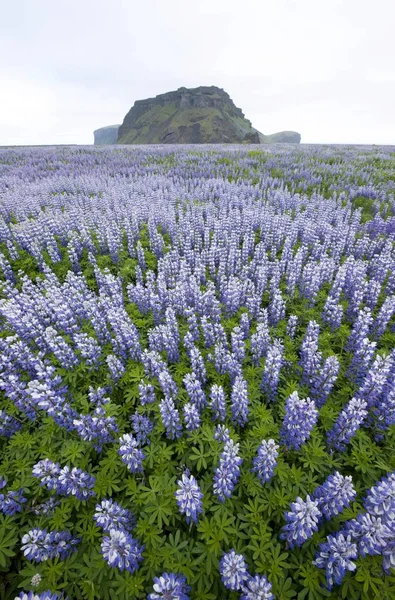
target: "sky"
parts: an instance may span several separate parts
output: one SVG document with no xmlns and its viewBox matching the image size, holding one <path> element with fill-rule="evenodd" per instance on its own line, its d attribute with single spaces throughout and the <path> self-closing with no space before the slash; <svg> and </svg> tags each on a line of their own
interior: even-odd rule
<svg viewBox="0 0 395 600">
<path fill-rule="evenodd" d="M 395 144 L 395 79 L 393 34 L 395 0 L 223 0 L 0 0 L 0 145 L 57 144 L 93 144 L 93 130 L 103 126 L 120 123 L 135 101 L 179 88 L 215 85 L 224 89 L 257 129 L 266 134 L 287 130 L 300 131 L 303 143 Z"/>
</svg>

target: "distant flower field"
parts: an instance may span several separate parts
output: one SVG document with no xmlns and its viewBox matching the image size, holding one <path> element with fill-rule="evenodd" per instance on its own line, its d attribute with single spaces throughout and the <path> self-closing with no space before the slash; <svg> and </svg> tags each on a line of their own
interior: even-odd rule
<svg viewBox="0 0 395 600">
<path fill-rule="evenodd" d="M 395 147 L 285 146 L 251 150 L 251 146 L 66 147 L 0 149 L 0 600 L 122 600 L 146 598 L 150 600 L 244 600 L 395 599 Z"/>
</svg>

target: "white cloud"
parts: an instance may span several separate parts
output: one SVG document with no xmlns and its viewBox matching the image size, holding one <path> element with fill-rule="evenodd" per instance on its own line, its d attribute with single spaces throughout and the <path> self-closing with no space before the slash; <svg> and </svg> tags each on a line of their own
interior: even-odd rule
<svg viewBox="0 0 395 600">
<path fill-rule="evenodd" d="M 105 0 L 15 0 L 2 7 L 0 70 L 0 144 L 44 143 L 92 143 L 94 128 L 121 121 L 135 100 L 185 86 L 216 85 L 224 88 L 257 128 L 266 133 L 284 129 L 299 130 L 304 142 L 395 143 L 395 121 L 392 116 L 395 103 L 395 74 L 393 69 L 392 24 L 395 19 L 394 0 L 376 0 L 373 7 L 370 0 L 332 0 L 326 3 L 315 0 L 201 0 L 197 2 L 190 0 L 114 0 L 110 3 Z"/>
</svg>

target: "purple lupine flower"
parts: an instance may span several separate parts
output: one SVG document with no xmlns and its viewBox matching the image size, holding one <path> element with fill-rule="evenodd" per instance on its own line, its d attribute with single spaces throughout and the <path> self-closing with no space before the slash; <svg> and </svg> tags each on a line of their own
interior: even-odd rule
<svg viewBox="0 0 395 600">
<path fill-rule="evenodd" d="M 80 415 L 79 418 L 73 420 L 74 427 L 81 439 L 94 442 L 95 449 L 100 452 L 102 449 L 103 444 L 113 442 L 115 438 L 115 433 L 119 432 L 115 417 L 107 417 L 103 406 L 100 405 L 95 408 L 93 415 Z"/>
<path fill-rule="evenodd" d="M 367 402 L 368 409 L 372 407 L 376 404 L 394 365 L 394 356 L 392 354 L 383 356 L 377 355 L 372 366 L 367 373 L 363 382 L 358 391 L 356 396 Z"/>
<path fill-rule="evenodd" d="M 272 301 L 269 307 L 269 319 L 270 325 L 274 326 L 278 325 L 279 321 L 285 318 L 286 304 L 284 300 L 280 290 L 277 289 L 274 293 Z"/>
<path fill-rule="evenodd" d="M 261 387 L 266 393 L 270 401 L 274 401 L 279 381 L 280 371 L 283 364 L 283 355 L 284 349 L 283 345 L 279 340 L 275 340 L 273 344 L 268 348 L 264 368 Z"/>
<path fill-rule="evenodd" d="M 242 332 L 243 336 L 244 339 L 247 340 L 249 336 L 250 324 L 250 320 L 248 314 L 249 313 L 243 312 L 240 318 L 239 325 L 239 326 Z"/>
<path fill-rule="evenodd" d="M 317 407 L 320 408 L 324 405 L 336 381 L 340 368 L 340 363 L 336 356 L 330 356 L 325 360 L 321 369 L 313 379 L 311 387 L 311 395 L 315 402 Z"/>
<path fill-rule="evenodd" d="M 213 490 L 215 495 L 217 495 L 220 502 L 225 502 L 226 498 L 231 496 L 232 492 L 240 477 L 240 466 L 242 462 L 242 458 L 238 455 L 239 449 L 239 444 L 236 444 L 230 439 L 225 442 L 223 451 L 220 456 L 219 464 L 215 472 Z"/>
<path fill-rule="evenodd" d="M 308 385 L 320 367 L 321 366 L 322 356 L 318 349 L 319 329 L 319 325 L 314 321 L 309 321 L 305 336 L 302 342 L 300 352 L 300 365 L 303 369 L 302 382 Z"/>
<path fill-rule="evenodd" d="M 308 494 L 305 501 L 297 496 L 296 501 L 291 503 L 291 510 L 285 514 L 287 524 L 282 528 L 281 539 L 285 539 L 288 543 L 291 549 L 296 546 L 300 546 L 304 544 L 306 540 L 312 537 L 313 533 L 318 530 L 318 523 L 321 516 L 317 501 L 312 500 Z"/>
<path fill-rule="evenodd" d="M 175 406 L 174 401 L 171 397 L 165 397 L 161 402 L 159 406 L 162 422 L 166 430 L 166 435 L 169 439 L 174 440 L 182 435 L 182 427 L 180 419 L 179 413 Z"/>
<path fill-rule="evenodd" d="M 49 459 L 43 459 L 34 465 L 32 471 L 32 476 L 40 479 L 40 485 L 46 487 L 50 490 L 56 488 L 57 483 L 57 479 L 60 472 L 60 467 L 58 463 L 55 463 Z"/>
<path fill-rule="evenodd" d="M 243 595 L 240 596 L 240 600 L 274 600 L 274 596 L 271 592 L 272 584 L 268 582 L 265 576 L 260 576 L 256 575 L 255 577 L 249 577 L 242 586 L 241 590 Z"/>
<path fill-rule="evenodd" d="M 7 414 L 6 411 L 0 409 L 0 436 L 8 438 L 12 437 L 23 425 L 13 417 Z"/>
<path fill-rule="evenodd" d="M 382 562 L 383 569 L 386 574 L 391 574 L 391 569 L 395 569 L 395 538 L 391 539 L 393 540 L 388 541 L 386 547 L 382 550 L 383 560 L 383 564 Z"/>
<path fill-rule="evenodd" d="M 34 514 L 41 516 L 41 515 L 50 516 L 53 514 L 56 508 L 60 503 L 60 501 L 56 500 L 53 496 L 46 501 L 40 504 L 34 506 L 33 509 Z"/>
<path fill-rule="evenodd" d="M 214 345 L 215 341 L 214 330 L 212 323 L 210 321 L 207 316 L 202 316 L 201 320 L 201 324 L 206 348 L 208 348 Z"/>
<path fill-rule="evenodd" d="M 221 558 L 219 568 L 222 581 L 225 587 L 230 590 L 240 590 L 248 577 L 247 567 L 243 555 L 237 554 L 233 548 Z"/>
<path fill-rule="evenodd" d="M 143 559 L 142 554 L 144 547 L 139 544 L 128 532 L 121 530 L 111 529 L 108 536 L 104 536 L 101 546 L 102 555 L 110 567 L 117 568 L 121 571 L 125 570 L 134 573 L 138 568 L 140 563 Z"/>
<path fill-rule="evenodd" d="M 382 478 L 377 485 L 369 489 L 366 495 L 363 505 L 367 512 L 373 515 L 382 517 L 391 521 L 395 521 L 395 473 L 392 473 L 387 476 Z"/>
<path fill-rule="evenodd" d="M 285 445 L 288 449 L 292 449 L 299 450 L 310 436 L 312 430 L 318 419 L 318 410 L 316 409 L 314 401 L 309 398 L 305 399 L 300 399 L 296 390 L 287 399 L 285 408 L 286 412 L 280 434 L 281 443 Z"/>
<path fill-rule="evenodd" d="M 137 412 L 130 417 L 132 424 L 133 429 L 136 436 L 137 442 L 142 446 L 150 443 L 149 436 L 153 429 L 154 425 L 151 420 L 147 417 Z"/>
<path fill-rule="evenodd" d="M 238 362 L 242 363 L 245 357 L 245 350 L 244 333 L 240 327 L 236 325 L 233 329 L 231 333 L 231 347 L 233 355 Z"/>
<path fill-rule="evenodd" d="M 342 305 L 338 303 L 337 299 L 330 295 L 328 295 L 323 309 L 322 316 L 323 321 L 328 324 L 331 329 L 334 330 L 339 328 L 341 324 L 344 314 L 344 310 Z"/>
<path fill-rule="evenodd" d="M 106 361 L 112 380 L 115 382 L 119 381 L 119 380 L 124 374 L 126 369 L 124 365 L 119 358 L 112 354 L 110 354 L 106 357 Z"/>
<path fill-rule="evenodd" d="M 262 485 L 267 482 L 273 477 L 275 468 L 277 464 L 277 462 L 279 447 L 272 438 L 268 440 L 262 440 L 262 442 L 258 449 L 257 454 L 254 458 L 252 471 L 256 473 Z"/>
<path fill-rule="evenodd" d="M 391 295 L 386 298 L 383 303 L 374 322 L 372 327 L 373 331 L 373 337 L 378 340 L 384 333 L 387 327 L 387 326 L 395 312 L 395 295 Z"/>
<path fill-rule="evenodd" d="M 37 594 L 31 591 L 27 592 L 22 592 L 13 600 L 62 600 L 64 597 L 52 592 L 49 590 L 45 591 L 40 593 L 41 594 Z M 33 582 L 33 577 L 32 580 Z"/>
<path fill-rule="evenodd" d="M 371 414 L 370 416 L 373 428 L 375 432 L 375 438 L 377 441 L 381 440 L 383 436 L 383 432 L 387 430 L 391 425 L 395 424 L 395 388 L 391 388 L 386 386 L 383 391 L 376 405 L 371 410 Z"/>
<path fill-rule="evenodd" d="M 80 539 L 73 537 L 68 531 L 55 531 L 49 532 L 36 528 L 31 530 L 22 537 L 22 543 L 21 547 L 25 557 L 29 560 L 33 560 L 36 562 L 40 562 L 58 557 L 62 559 L 66 558 L 70 553 L 76 549 L 75 547 L 78 543 Z"/>
<path fill-rule="evenodd" d="M 211 400 L 210 403 L 210 407 L 213 413 L 213 419 L 221 422 L 225 421 L 226 417 L 226 404 L 225 393 L 222 386 L 214 384 L 211 388 L 210 395 Z"/>
<path fill-rule="evenodd" d="M 140 402 L 142 406 L 143 406 L 147 404 L 151 404 L 155 402 L 155 393 L 153 385 L 146 383 L 142 380 L 141 381 L 138 386 L 139 392 Z"/>
<path fill-rule="evenodd" d="M 377 345 L 377 342 L 370 342 L 368 338 L 363 338 L 357 342 L 350 365 L 345 375 L 350 378 L 358 384 L 362 383 L 372 364 Z"/>
<path fill-rule="evenodd" d="M 337 470 L 334 474 L 329 476 L 323 484 L 316 488 L 313 494 L 313 499 L 318 502 L 318 507 L 324 518 L 328 519 L 328 520 L 342 512 L 345 508 L 349 507 L 350 503 L 356 496 L 356 492 L 353 485 L 351 476 L 343 476 Z"/>
<path fill-rule="evenodd" d="M 135 526 L 135 518 L 129 510 L 124 508 L 110 498 L 111 499 L 104 499 L 95 507 L 96 511 L 93 518 L 97 525 L 107 532 L 112 529 L 129 531 Z"/>
<path fill-rule="evenodd" d="M 9 491 L 4 494 L 0 493 L 0 510 L 3 514 L 12 516 L 19 512 L 23 512 L 23 504 L 27 502 L 27 499 L 23 496 L 24 489 L 20 489 L 15 491 Z"/>
<path fill-rule="evenodd" d="M 130 434 L 125 434 L 119 438 L 120 446 L 118 453 L 121 457 L 122 461 L 132 473 L 136 473 L 143 472 L 143 465 L 142 463 L 145 458 L 145 454 L 139 447 L 138 441 Z"/>
<path fill-rule="evenodd" d="M 340 451 L 344 451 L 347 445 L 361 425 L 367 416 L 367 404 L 364 400 L 356 398 L 352 398 L 340 414 L 332 429 L 327 434 L 327 440 L 330 447 Z"/>
<path fill-rule="evenodd" d="M 193 337 L 194 342 L 199 340 L 200 335 L 197 318 L 196 315 L 191 308 L 187 308 L 185 311 L 185 316 L 186 316 L 190 332 Z"/>
<path fill-rule="evenodd" d="M 65 465 L 60 471 L 58 477 L 58 483 L 54 490 L 63 495 L 71 495 L 80 500 L 85 500 L 94 495 L 93 489 L 95 484 L 95 478 L 88 473 L 83 471 L 84 470 L 75 467 L 71 468 Z"/>
<path fill-rule="evenodd" d="M 186 579 L 183 575 L 172 573 L 164 573 L 158 578 L 154 577 L 153 593 L 149 594 L 147 600 L 189 600 L 188 592 L 190 591 L 190 587 L 186 583 Z"/>
<path fill-rule="evenodd" d="M 344 528 L 347 534 L 351 535 L 353 541 L 357 543 L 360 556 L 373 555 L 377 555 L 382 554 L 383 549 L 385 549 L 388 543 L 394 539 L 393 523 L 389 523 L 385 517 L 378 517 L 367 514 L 359 514 L 356 518 L 346 522 Z"/>
<path fill-rule="evenodd" d="M 266 356 L 267 351 L 271 342 L 269 330 L 266 320 L 264 322 L 258 323 L 256 332 L 253 334 L 251 336 L 250 346 L 252 355 L 252 361 L 254 365 L 258 365 L 262 357 Z"/>
<path fill-rule="evenodd" d="M 230 440 L 230 436 L 229 429 L 224 425 L 217 425 L 216 430 L 215 428 L 214 439 L 215 439 L 221 442 L 226 442 Z"/>
<path fill-rule="evenodd" d="M 292 339 L 295 337 L 297 325 L 298 323 L 298 317 L 295 315 L 290 315 L 290 316 L 287 322 L 286 333 L 286 335 Z"/>
<path fill-rule="evenodd" d="M 231 419 L 234 424 L 244 427 L 248 420 L 249 408 L 249 403 L 247 383 L 242 376 L 238 376 L 233 385 L 231 395 L 231 411 L 232 415 Z"/>
<path fill-rule="evenodd" d="M 371 311 L 367 306 L 358 311 L 358 315 L 355 321 L 348 339 L 346 346 L 346 350 L 350 352 L 355 351 L 356 347 L 368 336 L 373 320 L 372 316 Z"/>
<path fill-rule="evenodd" d="M 199 349 L 195 346 L 193 346 L 190 351 L 189 358 L 190 356 L 192 370 L 195 375 L 200 382 L 204 385 L 206 383 L 207 375 L 203 357 Z"/>
<path fill-rule="evenodd" d="M 198 429 L 200 425 L 201 420 L 199 411 L 196 405 L 191 402 L 189 402 L 184 405 L 183 410 L 184 418 L 186 429 L 190 431 Z"/>
<path fill-rule="evenodd" d="M 199 410 L 203 410 L 207 404 L 206 396 L 202 388 L 201 382 L 194 372 L 185 375 L 183 379 L 184 385 L 188 395 L 191 402 L 195 404 Z"/>
<path fill-rule="evenodd" d="M 175 494 L 180 513 L 186 515 L 186 522 L 188 525 L 191 521 L 197 523 L 199 514 L 203 512 L 202 502 L 203 494 L 202 494 L 195 478 L 187 471 L 182 475 L 182 479 L 177 481 L 178 486 L 179 486 Z"/>
<path fill-rule="evenodd" d="M 356 571 L 356 564 L 352 561 L 358 558 L 358 551 L 357 546 L 353 541 L 351 536 L 342 531 L 332 535 L 328 535 L 325 543 L 320 544 L 319 551 L 313 564 L 318 567 L 326 570 L 326 577 L 328 588 L 331 590 L 334 584 L 339 585 L 342 581 L 346 571 Z"/>
<path fill-rule="evenodd" d="M 93 488 L 95 484 L 95 478 L 81 469 L 75 467 L 71 468 L 67 466 L 60 468 L 59 463 L 54 463 L 48 459 L 44 459 L 33 466 L 32 475 L 40 479 L 40 484 L 46 487 L 50 490 L 54 490 L 59 494 L 68 496 L 72 495 L 81 500 L 85 500 L 94 495 Z"/>
<path fill-rule="evenodd" d="M 159 384 L 165 396 L 176 396 L 178 392 L 178 389 L 170 373 L 166 367 L 159 373 L 158 378 Z"/>
</svg>

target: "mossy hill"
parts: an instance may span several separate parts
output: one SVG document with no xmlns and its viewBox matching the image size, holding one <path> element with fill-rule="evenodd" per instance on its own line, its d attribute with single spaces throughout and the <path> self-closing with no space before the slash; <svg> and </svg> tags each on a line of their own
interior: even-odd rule
<svg viewBox="0 0 395 600">
<path fill-rule="evenodd" d="M 94 131 L 94 145 L 102 145 L 115 144 L 117 141 L 118 133 L 120 125 L 118 124 L 116 125 L 112 125 L 100 128 Z"/>
<path fill-rule="evenodd" d="M 117 144 L 172 144 L 183 143 L 187 144 L 214 143 L 258 143 L 287 142 L 300 143 L 300 135 L 295 132 L 285 132 L 274 135 L 276 139 L 271 136 L 265 136 L 252 127 L 251 123 L 244 115 L 241 109 L 236 107 L 230 97 L 224 90 L 214 86 L 201 87 L 190 89 L 183 87 L 178 90 L 159 95 L 154 98 L 136 101 L 125 117 L 123 123 L 119 128 Z"/>
</svg>

